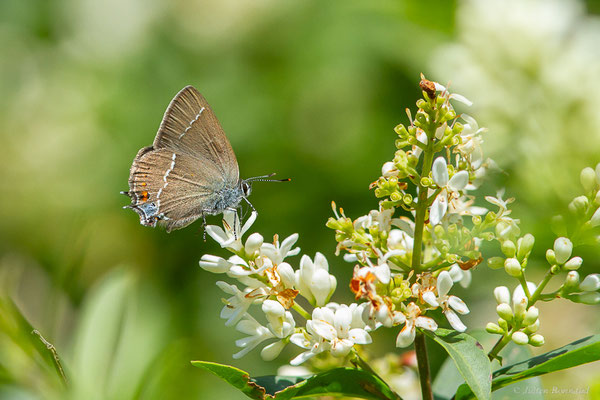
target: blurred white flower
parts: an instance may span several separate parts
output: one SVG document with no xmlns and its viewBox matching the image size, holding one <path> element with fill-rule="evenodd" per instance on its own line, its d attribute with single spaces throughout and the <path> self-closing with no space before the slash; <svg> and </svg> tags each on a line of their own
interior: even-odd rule
<svg viewBox="0 0 600 400">
<path fill-rule="evenodd" d="M 239 359 L 245 355 L 265 340 L 273 338 L 274 336 L 268 328 L 262 325 L 249 315 L 245 315 L 244 319 L 239 322 L 236 326 L 236 330 L 249 335 L 245 338 L 236 340 L 235 345 L 243 349 L 233 355 L 233 359 Z"/>
</svg>

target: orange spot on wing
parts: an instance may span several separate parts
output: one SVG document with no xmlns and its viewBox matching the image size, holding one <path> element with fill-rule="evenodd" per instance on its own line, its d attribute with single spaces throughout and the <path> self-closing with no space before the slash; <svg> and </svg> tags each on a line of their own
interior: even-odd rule
<svg viewBox="0 0 600 400">
<path fill-rule="evenodd" d="M 141 201 L 145 202 L 146 201 L 147 201 L 149 196 L 147 191 L 142 191 L 141 194 Z"/>
</svg>

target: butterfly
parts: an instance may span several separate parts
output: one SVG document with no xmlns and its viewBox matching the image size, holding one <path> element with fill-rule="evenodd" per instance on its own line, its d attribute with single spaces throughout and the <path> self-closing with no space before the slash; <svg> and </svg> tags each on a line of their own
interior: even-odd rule
<svg viewBox="0 0 600 400">
<path fill-rule="evenodd" d="M 202 217 L 204 227 L 206 223 L 206 215 L 218 215 L 227 210 L 237 211 L 243 199 L 254 210 L 247 198 L 251 194 L 253 181 L 283 182 L 291 179 L 274 180 L 269 179 L 273 174 L 244 179 L 240 179 L 239 168 L 235 154 L 220 124 L 208 103 L 198 90 L 191 86 L 186 86 L 171 101 L 165 113 L 152 146 L 141 148 L 135 157 L 129 174 L 129 191 L 120 192 L 130 197 L 132 203 L 124 207 L 134 210 L 139 216 L 141 225 L 154 227 L 158 224 L 165 227 L 167 232 L 185 227 Z"/>
</svg>

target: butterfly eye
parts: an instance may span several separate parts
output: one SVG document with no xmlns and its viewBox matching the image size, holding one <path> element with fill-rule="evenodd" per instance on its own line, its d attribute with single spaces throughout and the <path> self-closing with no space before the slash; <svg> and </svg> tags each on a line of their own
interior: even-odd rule
<svg viewBox="0 0 600 400">
<path fill-rule="evenodd" d="M 246 182 L 242 182 L 241 187 L 243 194 L 245 197 L 249 196 L 251 192 L 251 188 L 250 184 Z"/>
</svg>

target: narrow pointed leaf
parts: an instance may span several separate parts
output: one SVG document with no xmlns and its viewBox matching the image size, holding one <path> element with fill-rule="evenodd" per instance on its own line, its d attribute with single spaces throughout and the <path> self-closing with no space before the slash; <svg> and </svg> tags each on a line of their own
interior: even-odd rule
<svg viewBox="0 0 600 400">
<path fill-rule="evenodd" d="M 438 328 L 435 332 L 423 331 L 443 347 L 448 353 L 454 362 L 458 370 L 468 385 L 476 395 L 478 399 L 491 399 L 491 366 L 488 358 L 478 341 L 474 338 L 464 333 L 460 333 L 453 330 Z"/>
<path fill-rule="evenodd" d="M 594 335 L 576 341 L 562 347 L 518 363 L 513 364 L 495 371 L 493 375 L 492 390 L 496 390 L 522 380 L 534 377 L 600 360 L 600 335 Z M 463 399 L 473 398 L 473 394 L 466 385 L 462 385 L 457 391 L 456 400 Z"/>
<path fill-rule="evenodd" d="M 193 365 L 211 372 L 241 391 L 252 399 L 272 399 L 283 400 L 301 397 L 333 396 L 342 396 L 369 399 L 401 399 L 381 379 L 363 370 L 351 368 L 338 368 L 309 377 L 266 376 L 254 378 L 250 378 L 248 373 L 230 366 L 207 362 L 193 361 Z"/>
</svg>

